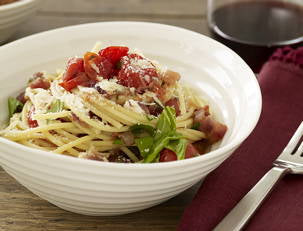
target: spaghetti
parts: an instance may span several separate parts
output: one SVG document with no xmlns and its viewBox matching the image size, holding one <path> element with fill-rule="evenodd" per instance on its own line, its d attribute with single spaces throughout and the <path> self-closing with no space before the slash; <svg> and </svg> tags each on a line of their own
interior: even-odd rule
<svg viewBox="0 0 303 231">
<path fill-rule="evenodd" d="M 30 147 L 76 157 L 102 161 L 121 162 L 127 163 L 140 162 L 146 163 L 179 160 L 200 155 L 208 151 L 210 145 L 222 139 L 226 131 L 227 127 L 213 118 L 209 111 L 209 106 L 190 89 L 179 84 L 180 74 L 167 70 L 154 61 L 150 60 L 142 55 L 131 51 L 126 47 L 108 47 L 100 50 L 100 44 L 96 44 L 92 52 L 87 52 L 83 58 L 71 58 L 68 62 L 66 70 L 53 75 L 44 73 L 36 73 L 29 83 L 24 92 L 16 98 L 9 97 L 9 106 L 10 120 L 9 124 L 0 134 L 3 137 Z"/>
</svg>

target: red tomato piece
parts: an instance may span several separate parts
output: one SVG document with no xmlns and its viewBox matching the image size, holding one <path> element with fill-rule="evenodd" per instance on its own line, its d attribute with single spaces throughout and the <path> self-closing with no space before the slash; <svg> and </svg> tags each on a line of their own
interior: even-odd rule
<svg viewBox="0 0 303 231">
<path fill-rule="evenodd" d="M 65 90 L 69 91 L 78 86 L 79 85 L 84 86 L 88 86 L 90 85 L 92 80 L 90 80 L 84 72 L 80 72 L 82 73 L 78 73 L 74 78 L 69 80 L 70 81 L 64 81 L 59 85 L 62 86 Z"/>
<path fill-rule="evenodd" d="M 185 157 L 185 159 L 191 158 L 199 155 L 199 153 L 197 149 L 195 148 L 193 144 L 189 143 L 186 148 Z"/>
<path fill-rule="evenodd" d="M 133 87 L 137 89 L 138 92 L 143 91 L 148 88 L 150 88 L 150 86 L 154 82 L 154 78 L 158 78 L 158 75 L 156 70 L 152 63 L 148 60 L 144 59 L 142 56 L 135 54 L 131 54 L 121 59 L 123 60 L 122 61 L 122 65 L 117 77 L 118 77 L 119 83 L 125 86 L 129 87 Z"/>
<path fill-rule="evenodd" d="M 160 153 L 160 157 L 159 162 L 166 162 L 173 161 L 177 160 L 177 156 L 175 152 L 174 152 L 169 149 L 165 149 L 167 148 L 163 149 Z"/>
<path fill-rule="evenodd" d="M 122 57 L 127 55 L 129 48 L 128 47 L 116 46 L 111 46 L 109 47 L 108 47 L 99 51 L 99 55 L 106 58 L 115 66 Z"/>
<path fill-rule="evenodd" d="M 67 68 L 65 73 L 63 77 L 63 81 L 67 81 L 73 78 L 80 72 L 84 72 L 84 60 L 81 58 L 71 58 L 68 62 Z"/>
<path fill-rule="evenodd" d="M 108 79 L 112 77 L 113 77 L 114 70 L 113 65 L 110 61 L 110 60 L 104 57 L 102 57 L 95 53 L 91 52 L 87 52 L 84 57 L 84 65 L 85 73 L 87 74 L 90 79 L 95 80 L 97 76 L 101 76 L 104 78 Z"/>
<path fill-rule="evenodd" d="M 27 116 L 28 124 L 30 128 L 34 128 L 38 126 L 38 124 L 37 120 L 33 120 L 32 118 L 35 110 L 34 107 L 30 107 L 32 108 L 30 109 Z"/>
</svg>

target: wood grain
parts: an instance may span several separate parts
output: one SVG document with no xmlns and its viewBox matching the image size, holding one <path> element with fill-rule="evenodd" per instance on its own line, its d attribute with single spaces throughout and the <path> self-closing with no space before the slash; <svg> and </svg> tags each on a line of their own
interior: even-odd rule
<svg viewBox="0 0 303 231">
<path fill-rule="evenodd" d="M 201 17 L 201 19 L 178 19 L 166 18 L 160 19 L 156 17 L 114 17 L 110 16 L 90 17 L 77 17 L 75 16 L 71 17 L 47 15 L 42 15 L 38 14 L 29 21 L 21 28 L 18 33 L 9 40 L 11 41 L 29 35 L 40 32 L 61 27 L 79 24 L 86 23 L 98 22 L 109 21 L 142 21 L 149 22 L 162 23 L 181 27 L 192 30 L 198 32 L 202 34 L 208 35 L 209 33 L 206 20 Z"/>
<path fill-rule="evenodd" d="M 79 215 L 65 211 L 54 206 L 36 196 L 19 184 L 11 177 L 0 168 L 0 231 L 70 231 L 79 230 L 90 231 L 94 230 L 111 231 L 131 231 L 135 230 L 146 231 L 170 231 L 175 230 L 184 209 L 192 199 L 200 185 L 195 186 L 172 199 L 160 205 L 146 210 L 131 214 L 113 217 L 92 217 Z M 144 21 L 162 23 L 183 27 L 204 34 L 208 35 L 208 31 L 205 14 L 207 0 L 102 0 L 44 0 L 38 13 L 25 23 L 19 31 L 10 41 L 32 34 L 60 27 L 84 23 L 107 21 Z"/>
<path fill-rule="evenodd" d="M 178 17 L 182 16 L 186 16 L 205 15 L 206 9 L 206 0 L 160 0 L 90 0 L 45 0 L 41 8 L 41 12 L 52 12 L 58 14 L 66 14 L 73 13 L 79 15 L 98 16 L 106 14 L 107 15 L 117 15 L 118 17 L 122 15 L 159 15 L 162 17 L 168 17 L 174 15 Z"/>
<path fill-rule="evenodd" d="M 17 231 L 21 230 L 36 231 L 66 231 L 81 230 L 90 231 L 94 230 L 111 231 L 129 231 L 133 230 L 148 231 L 166 231 L 175 230 L 184 208 L 188 204 L 198 188 L 199 184 L 195 186 L 172 199 L 158 206 L 135 213 L 120 216 L 106 217 L 93 217 L 80 215 L 65 211 L 52 205 L 36 196 L 20 185 L 0 168 L 0 231 Z"/>
</svg>

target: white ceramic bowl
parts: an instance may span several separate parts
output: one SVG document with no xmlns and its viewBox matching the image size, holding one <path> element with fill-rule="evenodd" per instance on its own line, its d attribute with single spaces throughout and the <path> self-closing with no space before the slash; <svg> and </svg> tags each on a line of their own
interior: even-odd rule
<svg viewBox="0 0 303 231">
<path fill-rule="evenodd" d="M 41 0 L 19 0 L 19 1 L 8 4 L 2 5 L 0 7 L 0 44 L 7 40 L 10 37 L 16 32 L 19 28 L 37 9 L 38 5 Z"/>
<path fill-rule="evenodd" d="M 207 97 L 218 117 L 228 125 L 229 129 L 220 147 L 207 154 L 195 158 L 174 162 L 147 164 L 132 164 L 110 163 L 79 159 L 55 154 L 29 148 L 4 139 L 0 137 L 0 162 L 2 167 L 19 182 L 37 195 L 62 208 L 77 213 L 91 215 L 112 215 L 128 213 L 144 209 L 160 203 L 187 189 L 200 180 L 224 161 L 241 143 L 251 132 L 257 123 L 261 109 L 261 96 L 259 87 L 254 74 L 241 58 L 228 48 L 205 36 L 191 31 L 171 26 L 158 24 L 134 22 L 106 22 L 73 26 L 42 33 L 24 38 L 4 46 L 0 48 L 0 66 L 5 68 L 0 68 L 0 120 L 7 118 L 6 100 L 8 96 L 15 94 L 24 87 L 29 77 L 35 72 L 42 70 L 53 71 L 57 68 L 65 66 L 67 58 L 76 55 L 80 55 L 89 50 L 97 40 L 102 40 L 104 46 L 111 45 L 125 45 L 142 50 L 147 57 L 155 58 L 172 69 L 181 73 L 184 81 L 191 84 Z"/>
</svg>

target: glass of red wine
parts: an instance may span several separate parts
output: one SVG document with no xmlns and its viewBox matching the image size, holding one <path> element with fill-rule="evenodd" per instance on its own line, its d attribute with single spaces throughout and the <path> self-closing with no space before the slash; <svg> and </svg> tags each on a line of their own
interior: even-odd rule
<svg viewBox="0 0 303 231">
<path fill-rule="evenodd" d="M 213 37 L 217 40 L 228 46 L 241 56 L 249 65 L 253 69 L 255 73 L 259 72 L 262 66 L 270 56 L 276 48 L 286 46 L 298 47 L 303 45 L 303 0 L 208 0 L 208 24 Z"/>
</svg>

